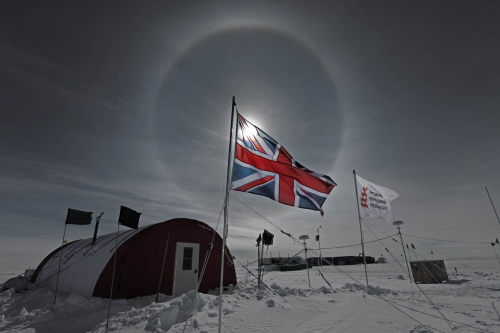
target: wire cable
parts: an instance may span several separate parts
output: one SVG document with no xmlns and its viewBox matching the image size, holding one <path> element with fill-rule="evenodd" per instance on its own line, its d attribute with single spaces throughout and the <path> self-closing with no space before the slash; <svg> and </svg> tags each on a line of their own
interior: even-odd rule
<svg viewBox="0 0 500 333">
<path fill-rule="evenodd" d="M 491 242 L 472 242 L 456 241 L 448 240 L 436 239 L 423 237 L 415 236 L 410 235 L 402 233 L 404 234 L 402 235 L 408 236 L 414 238 L 424 239 L 438 241 L 448 242 L 459 243 L 463 243 L 480 244 L 488 244 Z"/>
<path fill-rule="evenodd" d="M 421 288 L 416 282 L 415 285 L 420 291 L 427 299 L 431 304 L 439 313 L 442 317 L 447 323 L 450 327 L 452 329 L 456 329 L 450 322 L 446 316 L 445 318 L 445 316 L 428 296 Z M 363 221 L 370 231 L 372 231 L 371 228 L 368 227 L 368 225 L 364 219 L 360 219 Z M 380 244 L 385 247 L 383 243 L 380 240 Z M 432 274 L 430 275 L 437 281 Z M 395 259 L 393 255 L 389 252 L 394 259 Z M 375 234 L 373 235 L 376 237 L 377 237 Z"/>
<path fill-rule="evenodd" d="M 368 295 L 381 299 L 422 326 L 430 330 L 432 329 L 428 326 L 423 324 L 415 318 L 406 313 L 390 301 L 385 299 L 379 295 L 373 294 L 368 290 L 368 287 L 364 287 L 358 280 L 332 263 L 328 260 L 324 259 L 329 265 L 334 267 L 340 272 L 347 276 L 365 289 Z M 301 245 L 306 249 L 317 255 L 320 255 L 316 251 L 310 248 L 305 244 L 302 244 L 299 240 L 289 233 L 287 233 L 256 211 L 236 198 L 237 197 L 231 196 L 248 208 L 285 234 L 289 236 L 293 240 Z M 450 327 L 453 327 L 447 319 L 439 318 L 446 321 Z M 444 333 L 444 332 L 437 329 L 433 328 L 433 330 Z M 483 330 L 478 328 L 474 328 L 486 332 L 490 331 Z M 380 230 L 380 231 L 388 236 L 390 236 Z"/>
<path fill-rule="evenodd" d="M 463 263 L 456 259 L 450 257 L 434 249 L 423 243 L 418 241 L 418 240 L 415 239 L 413 240 L 421 245 L 425 246 L 433 251 L 442 255 L 446 257 L 450 260 L 456 261 L 457 262 L 463 265 L 468 268 L 472 268 L 471 267 Z M 413 236 L 407 235 L 405 235 L 411 238 L 413 238 Z"/>
</svg>

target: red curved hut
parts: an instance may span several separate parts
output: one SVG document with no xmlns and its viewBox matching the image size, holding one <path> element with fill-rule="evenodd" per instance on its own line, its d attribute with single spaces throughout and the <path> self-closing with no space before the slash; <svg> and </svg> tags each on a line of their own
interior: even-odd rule
<svg viewBox="0 0 500 333">
<path fill-rule="evenodd" d="M 118 240 L 118 246 L 113 287 L 113 295 L 118 298 L 130 298 L 157 294 L 167 240 L 169 240 L 160 292 L 167 295 L 177 296 L 196 288 L 196 282 L 200 275 L 212 238 L 215 232 L 214 244 L 199 290 L 203 293 L 220 286 L 220 279 L 222 239 L 211 227 L 204 223 L 193 219 L 179 218 L 139 228 L 120 231 L 117 241 L 115 233 L 99 236 L 92 245 L 92 238 L 75 241 L 64 245 L 58 290 L 65 293 L 76 293 L 89 297 L 109 298 L 110 292 L 115 249 L 115 245 Z M 30 282 L 55 290 L 60 254 L 60 248 L 50 253 L 38 266 Z M 235 269 L 229 251 L 226 247 L 223 282 L 224 286 L 237 283 Z"/>
</svg>

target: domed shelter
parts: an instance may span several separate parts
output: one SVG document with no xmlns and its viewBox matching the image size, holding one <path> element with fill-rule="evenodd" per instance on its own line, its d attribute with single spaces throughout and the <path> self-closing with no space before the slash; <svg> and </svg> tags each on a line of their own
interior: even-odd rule
<svg viewBox="0 0 500 333">
<path fill-rule="evenodd" d="M 377 261 L 379 263 L 387 263 L 387 259 L 384 257 L 382 256 L 378 258 Z"/>
<path fill-rule="evenodd" d="M 203 293 L 220 286 L 220 280 L 222 239 L 211 227 L 204 223 L 193 219 L 179 218 L 138 228 L 120 231 L 118 238 L 118 246 L 113 286 L 113 294 L 115 298 L 130 298 L 157 294 L 167 241 L 169 237 L 168 247 L 160 290 L 162 294 L 178 296 L 190 290 L 194 290 L 206 257 L 212 238 L 215 232 L 214 243 L 199 290 Z M 92 238 L 75 241 L 64 245 L 59 280 L 58 292 L 75 293 L 88 297 L 109 298 L 110 294 L 116 240 L 116 232 L 98 237 L 93 245 Z M 31 283 L 51 289 L 55 289 L 60 256 L 60 247 L 48 255 L 37 268 L 31 279 Z M 224 265 L 223 286 L 237 283 L 236 274 L 231 255 L 226 246 Z"/>
</svg>

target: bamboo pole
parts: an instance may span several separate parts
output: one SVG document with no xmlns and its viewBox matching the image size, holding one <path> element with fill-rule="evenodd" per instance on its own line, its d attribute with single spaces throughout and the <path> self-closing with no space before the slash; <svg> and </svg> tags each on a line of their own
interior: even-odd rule
<svg viewBox="0 0 500 333">
<path fill-rule="evenodd" d="M 258 256 L 257 265 L 258 263 L 257 271 L 258 287 L 259 290 L 260 288 L 260 268 L 261 270 L 260 265 L 261 267 L 260 262 L 260 245 L 258 242 L 257 247 L 258 252 Z"/>
<path fill-rule="evenodd" d="M 62 256 L 64 243 L 65 234 L 67 225 L 65 221 L 65 226 L 63 236 L 62 244 L 61 248 L 59 265 L 57 277 L 56 287 L 55 292 L 54 307 L 56 304 L 58 288 L 58 283 L 60 271 L 61 264 L 62 260 Z"/>
<path fill-rule="evenodd" d="M 109 303 L 108 308 L 108 313 L 107 318 L 106 329 L 108 329 L 109 320 L 111 301 L 112 301 L 113 285 L 114 279 L 114 275 L 116 263 L 116 256 L 118 248 L 117 246 L 119 233 L 119 227 L 120 223 L 118 221 L 118 227 L 117 232 L 115 249 L 114 258 L 113 271 L 112 276 L 111 287 Z"/>
<path fill-rule="evenodd" d="M 263 283 L 264 267 L 263 261 L 264 253 L 264 244 L 262 240 L 261 256 L 260 263 L 261 261 L 260 278 L 261 283 Z"/>
<path fill-rule="evenodd" d="M 168 234 L 165 250 L 164 258 L 162 268 L 160 277 L 158 290 L 156 299 L 156 303 L 158 303 L 159 296 L 161 283 L 162 282 L 162 278 L 164 270 L 164 267 L 166 259 L 168 246 L 170 234 Z"/>
</svg>

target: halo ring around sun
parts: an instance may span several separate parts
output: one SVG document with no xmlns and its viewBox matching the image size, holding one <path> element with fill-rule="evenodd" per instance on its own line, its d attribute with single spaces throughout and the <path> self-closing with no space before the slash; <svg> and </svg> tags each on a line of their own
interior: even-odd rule
<svg viewBox="0 0 500 333">
<path fill-rule="evenodd" d="M 161 151 L 156 133 L 157 128 L 155 125 L 157 116 L 160 110 L 159 104 L 161 93 L 168 83 L 171 78 L 173 71 L 182 60 L 186 56 L 200 45 L 211 39 L 227 33 L 250 32 L 263 32 L 275 35 L 290 41 L 304 50 L 320 65 L 326 76 L 332 89 L 332 94 L 337 102 L 337 107 L 336 109 L 339 123 L 340 132 L 337 137 L 340 141 L 336 146 L 338 154 L 340 151 L 344 138 L 344 115 L 339 103 L 337 91 L 332 75 L 316 52 L 304 42 L 280 29 L 258 26 L 252 26 L 246 25 L 227 28 L 219 29 L 206 34 L 191 43 L 169 64 L 164 72 L 165 74 L 161 76 L 155 96 L 154 112 L 150 119 L 151 123 L 149 127 L 153 129 L 153 136 L 154 148 L 158 156 L 162 156 Z M 334 167 L 337 156 L 332 156 L 332 161 L 331 170 Z"/>
</svg>

